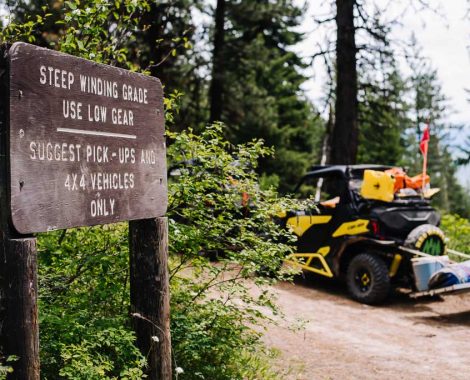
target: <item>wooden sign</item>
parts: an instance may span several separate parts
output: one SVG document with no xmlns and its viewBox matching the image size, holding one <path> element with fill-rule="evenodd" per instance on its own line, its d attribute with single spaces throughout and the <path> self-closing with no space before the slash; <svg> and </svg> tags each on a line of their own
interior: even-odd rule
<svg viewBox="0 0 470 380">
<path fill-rule="evenodd" d="M 164 136 L 163 91 L 159 79 L 22 43 L 16 43 L 9 49 L 10 75 L 10 124 L 9 141 L 11 217 L 13 225 L 18 232 L 24 234 L 71 227 L 110 223 L 126 220 L 145 219 L 164 215 L 167 205 L 166 155 Z"/>
</svg>

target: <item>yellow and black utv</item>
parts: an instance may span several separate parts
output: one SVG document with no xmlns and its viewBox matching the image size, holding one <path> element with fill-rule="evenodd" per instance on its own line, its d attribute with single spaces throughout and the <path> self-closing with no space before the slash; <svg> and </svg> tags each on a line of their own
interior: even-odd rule
<svg viewBox="0 0 470 380">
<path fill-rule="evenodd" d="M 394 191 L 395 178 L 385 172 L 392 167 L 373 165 L 332 166 L 315 166 L 302 178 L 294 193 L 300 198 L 307 198 L 317 193 L 311 209 L 283 213 L 281 223 L 293 230 L 298 237 L 296 253 L 288 257 L 286 261 L 314 273 L 331 278 L 345 279 L 351 297 L 360 302 L 370 304 L 379 303 L 385 299 L 393 286 L 414 288 L 414 282 L 411 261 L 418 250 L 432 255 L 443 255 L 446 251 L 444 233 L 439 229 L 440 217 L 437 211 L 430 206 L 430 201 L 417 192 L 406 189 L 399 194 Z"/>
</svg>

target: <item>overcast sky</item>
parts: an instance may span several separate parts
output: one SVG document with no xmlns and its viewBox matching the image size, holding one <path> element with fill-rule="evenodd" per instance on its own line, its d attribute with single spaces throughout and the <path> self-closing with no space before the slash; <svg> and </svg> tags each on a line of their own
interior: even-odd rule
<svg viewBox="0 0 470 380">
<path fill-rule="evenodd" d="M 465 124 L 466 126 L 459 138 L 470 135 L 470 95 L 465 92 L 465 88 L 470 89 L 470 19 L 464 20 L 470 4 L 467 0 L 449 0 L 445 1 L 429 0 L 436 12 L 409 9 L 401 20 L 403 26 L 396 26 L 392 32 L 392 37 L 405 41 L 410 41 L 413 32 L 421 48 L 422 55 L 429 58 L 433 67 L 437 70 L 444 93 L 449 99 L 448 121 L 452 123 Z M 311 55 L 315 49 L 315 45 L 324 38 L 325 32 L 314 30 L 312 15 L 320 15 L 326 12 L 330 1 L 318 0 L 307 0 L 308 13 L 304 20 L 301 30 L 307 34 L 307 39 L 295 50 L 303 56 Z M 316 104 L 320 104 L 320 99 L 324 92 L 322 88 L 325 78 L 324 71 L 319 61 L 307 74 L 310 78 L 305 87 L 309 96 Z M 400 13 L 405 3 L 416 4 L 418 0 L 375 0 L 378 5 L 385 8 L 391 17 Z M 468 184 L 470 177 L 470 166 L 459 172 L 464 176 L 463 183 Z M 404 60 L 397 56 L 402 67 L 406 72 L 406 66 Z M 304 4 L 303 0 L 297 0 L 297 4 Z"/>
<path fill-rule="evenodd" d="M 466 21 L 464 17 L 468 7 L 467 0 L 453 0 L 445 2 L 434 0 L 429 1 L 441 15 L 429 11 L 414 12 L 412 8 L 401 18 L 403 25 L 395 27 L 392 32 L 392 37 L 404 41 L 410 41 L 413 32 L 422 50 L 422 55 L 429 58 L 433 66 L 437 69 L 444 91 L 454 110 L 449 116 L 450 120 L 454 122 L 464 122 L 470 125 L 470 105 L 467 101 L 468 96 L 465 92 L 465 88 L 470 89 L 470 57 L 468 48 L 470 44 L 470 21 Z M 325 32 L 321 30 L 314 30 L 312 15 L 324 14 L 328 8 L 323 0 L 307 0 L 308 14 L 305 18 L 301 30 L 307 34 L 306 40 L 296 50 L 304 56 L 311 55 L 315 49 L 315 45 L 324 38 Z M 321 94 L 325 77 L 319 61 L 312 72 L 308 74 L 313 76 L 306 86 L 309 95 L 314 101 L 318 101 Z M 386 12 L 394 16 L 403 10 L 403 5 L 406 1 L 397 1 L 375 0 L 380 5 L 388 4 Z M 305 1 L 297 0 L 298 5 Z M 403 70 L 405 65 L 403 61 Z"/>
</svg>

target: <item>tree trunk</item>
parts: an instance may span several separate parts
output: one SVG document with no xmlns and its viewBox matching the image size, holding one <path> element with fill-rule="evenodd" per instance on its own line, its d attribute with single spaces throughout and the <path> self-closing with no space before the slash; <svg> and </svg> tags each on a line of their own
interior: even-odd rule
<svg viewBox="0 0 470 380">
<path fill-rule="evenodd" d="M 335 121 L 331 142 L 331 164 L 354 164 L 356 160 L 358 145 L 358 111 L 357 88 L 356 50 L 354 19 L 354 12 L 355 0 L 336 0 L 337 14 L 336 13 L 337 35 L 336 52 L 337 58 L 336 62 L 337 78 L 336 90 Z"/>
<path fill-rule="evenodd" d="M 325 136 L 324 137 L 322 147 L 322 151 L 320 165 L 325 165 L 331 163 L 331 136 L 334 124 L 334 117 L 332 108 L 330 105 L 329 113 L 329 117 L 326 126 Z M 321 199 L 321 191 L 323 186 L 324 178 L 319 178 L 317 182 L 317 186 L 314 200 L 319 203 Z"/>
<path fill-rule="evenodd" d="M 217 0 L 217 5 L 215 13 L 215 22 L 214 41 L 213 56 L 212 79 L 210 91 L 210 122 L 220 121 L 222 117 L 224 85 L 224 62 L 223 55 L 225 27 L 225 0 Z"/>
</svg>

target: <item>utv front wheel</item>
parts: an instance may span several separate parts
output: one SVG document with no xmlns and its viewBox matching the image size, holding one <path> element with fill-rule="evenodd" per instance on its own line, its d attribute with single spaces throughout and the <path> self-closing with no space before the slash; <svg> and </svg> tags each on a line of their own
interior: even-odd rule
<svg viewBox="0 0 470 380">
<path fill-rule="evenodd" d="M 346 279 L 348 290 L 352 298 L 359 302 L 367 304 L 376 304 L 382 302 L 389 295 L 390 289 L 390 279 L 386 263 L 377 255 L 370 253 L 363 253 L 354 257 L 349 264 L 346 275 Z"/>
</svg>

